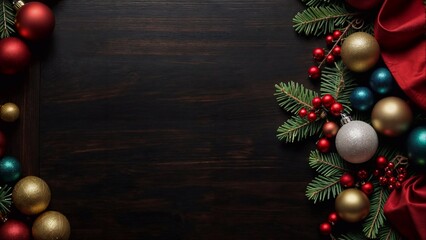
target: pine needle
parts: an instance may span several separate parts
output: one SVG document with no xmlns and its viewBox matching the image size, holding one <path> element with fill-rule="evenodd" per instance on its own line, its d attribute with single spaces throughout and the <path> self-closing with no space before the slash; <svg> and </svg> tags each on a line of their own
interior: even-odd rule
<svg viewBox="0 0 426 240">
<path fill-rule="evenodd" d="M 323 121 L 318 120 L 310 123 L 307 119 L 301 118 L 298 116 L 293 116 L 284 123 L 284 124 L 279 127 L 277 131 L 277 135 L 278 139 L 283 141 L 287 143 L 292 142 L 299 141 L 301 140 L 319 133 L 322 128 Z"/>
<path fill-rule="evenodd" d="M 302 0 L 303 4 L 304 3 L 308 6 L 313 6 L 317 7 L 320 6 L 324 6 L 329 5 L 333 3 L 336 3 L 336 0 Z"/>
<path fill-rule="evenodd" d="M 315 151 L 311 151 L 309 158 L 309 165 L 314 169 L 320 174 L 326 176 L 341 175 L 346 172 L 350 171 L 348 168 L 346 161 L 343 160 L 338 154 L 333 152 L 331 153 L 325 154 L 321 153 L 317 150 L 313 150 Z"/>
<path fill-rule="evenodd" d="M 379 230 L 383 227 L 386 220 L 384 213 L 383 208 L 389 196 L 389 190 L 383 188 L 379 185 L 377 181 L 374 185 L 375 190 L 373 194 L 370 198 L 370 210 L 369 214 L 365 220 L 363 224 L 363 232 L 367 238 L 377 238 L 379 234 Z"/>
<path fill-rule="evenodd" d="M 10 210 L 11 205 L 12 201 L 11 196 L 11 188 L 6 185 L 2 187 L 0 187 L 0 215 L 4 215 L 8 213 Z"/>
<path fill-rule="evenodd" d="M 315 204 L 318 201 L 323 201 L 328 200 L 331 198 L 335 198 L 342 190 L 342 188 L 340 182 L 340 176 L 337 175 L 333 176 L 324 176 L 320 175 L 315 178 L 308 184 L 306 192 L 306 196 L 307 196 L 309 200 L 313 200 Z"/>
<path fill-rule="evenodd" d="M 311 101 L 315 97 L 319 95 L 319 94 L 312 90 L 305 88 L 303 85 L 296 82 L 290 81 L 291 82 L 277 84 L 275 85 L 276 91 L 275 95 L 278 103 L 284 110 L 294 113 L 298 113 L 301 108 L 304 108 L 308 110 L 313 108 Z"/>
<path fill-rule="evenodd" d="M 15 11 L 12 2 L 8 0 L 1 0 L 0 13 L 0 38 L 4 38 L 9 37 L 14 33 L 15 33 L 14 27 L 15 23 Z"/>
</svg>

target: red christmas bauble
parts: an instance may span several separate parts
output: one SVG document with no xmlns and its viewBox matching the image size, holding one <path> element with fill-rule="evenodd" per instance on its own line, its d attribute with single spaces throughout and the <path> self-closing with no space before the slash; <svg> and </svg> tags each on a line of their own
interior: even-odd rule
<svg viewBox="0 0 426 240">
<path fill-rule="evenodd" d="M 315 112 L 311 111 L 311 113 L 310 111 L 307 117 L 308 121 L 311 122 L 315 121 L 317 118 L 317 114 Z"/>
<path fill-rule="evenodd" d="M 335 103 L 335 101 L 334 97 L 330 94 L 325 94 L 326 95 L 322 96 L 322 99 L 321 99 L 324 106 L 328 108 L 334 103 Z"/>
<path fill-rule="evenodd" d="M 321 107 L 322 103 L 322 101 L 320 97 L 314 97 L 312 100 L 312 104 L 315 109 L 316 107 L 316 109 Z"/>
<path fill-rule="evenodd" d="M 344 173 L 340 178 L 340 182 L 342 186 L 349 188 L 349 187 L 353 187 L 355 185 L 355 181 L 354 177 L 350 174 L 348 173 Z"/>
<path fill-rule="evenodd" d="M 322 138 L 318 140 L 316 144 L 316 147 L 320 152 L 325 153 L 329 151 L 330 149 L 330 144 L 329 140 L 325 138 Z"/>
<path fill-rule="evenodd" d="M 27 69 L 30 63 L 30 58 L 31 54 L 26 44 L 21 40 L 15 37 L 11 37 L 0 40 L 0 73 L 10 75 L 15 74 L 24 70 Z"/>
<path fill-rule="evenodd" d="M 365 11 L 368 10 L 370 10 L 380 5 L 383 1 L 384 0 L 346 0 L 346 3 L 351 6 L 357 9 Z"/>
<path fill-rule="evenodd" d="M 333 213 L 330 213 L 328 217 L 328 221 L 331 223 L 336 223 L 339 219 L 338 214 L 335 212 L 331 212 Z"/>
<path fill-rule="evenodd" d="M 306 109 L 305 108 L 301 108 L 303 109 L 300 109 L 298 115 L 302 118 L 306 117 L 308 113 Z"/>
<path fill-rule="evenodd" d="M 320 225 L 319 229 L 321 234 L 326 235 L 330 235 L 332 231 L 332 227 L 330 223 L 326 222 L 321 224 Z"/>
<path fill-rule="evenodd" d="M 341 104 L 337 102 L 331 105 L 330 110 L 331 114 L 337 117 L 338 115 L 339 117 L 342 112 L 343 112 L 343 108 L 342 104 Z"/>
<path fill-rule="evenodd" d="M 388 161 L 387 161 L 386 157 L 382 156 L 378 156 L 376 160 L 376 164 L 377 168 L 382 169 L 383 169 L 388 165 Z"/>
<path fill-rule="evenodd" d="M 0 226 L 0 240 L 30 240 L 30 231 L 29 227 L 25 224 L 19 221 L 15 220 L 8 220 L 7 222 Z"/>
<path fill-rule="evenodd" d="M 309 77 L 310 78 L 315 80 L 320 78 L 321 76 L 321 71 L 317 66 L 314 66 L 310 67 L 308 71 Z"/>
<path fill-rule="evenodd" d="M 313 58 L 317 61 L 322 61 L 324 59 L 325 55 L 325 53 L 324 49 L 320 48 L 315 48 L 313 51 Z"/>
<path fill-rule="evenodd" d="M 335 60 L 335 57 L 331 54 L 327 56 L 326 59 L 327 64 L 333 64 Z"/>
<path fill-rule="evenodd" d="M 361 186 L 361 191 L 365 193 L 368 196 L 372 194 L 374 190 L 374 187 L 372 183 L 371 182 L 367 182 Z"/>
<path fill-rule="evenodd" d="M 335 46 L 332 50 L 332 54 L 337 57 L 340 56 L 341 52 L 341 47 L 339 46 Z"/>
<path fill-rule="evenodd" d="M 15 23 L 17 31 L 19 35 L 28 40 L 35 41 L 43 40 L 49 37 L 53 31 L 55 24 L 55 18 L 50 8 L 44 4 L 39 2 L 29 2 L 24 5 L 18 10 Z"/>
<path fill-rule="evenodd" d="M 368 175 L 367 171 L 363 169 L 361 171 L 360 169 L 357 173 L 358 178 L 362 180 L 367 179 Z"/>
<path fill-rule="evenodd" d="M 328 46 L 332 45 L 334 40 L 332 35 L 327 35 L 325 39 L 327 46 Z"/>
<path fill-rule="evenodd" d="M 328 121 L 330 122 L 327 122 L 323 125 L 322 130 L 325 137 L 330 138 L 335 137 L 339 129 L 339 126 L 334 122 Z"/>
<path fill-rule="evenodd" d="M 335 30 L 333 33 L 333 39 L 336 40 L 337 40 L 341 37 L 342 33 L 340 30 Z"/>
</svg>

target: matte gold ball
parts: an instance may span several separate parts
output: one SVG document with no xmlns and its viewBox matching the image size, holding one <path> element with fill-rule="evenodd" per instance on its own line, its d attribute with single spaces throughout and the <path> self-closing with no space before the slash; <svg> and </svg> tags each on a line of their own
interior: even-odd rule
<svg viewBox="0 0 426 240">
<path fill-rule="evenodd" d="M 12 195 L 13 202 L 17 209 L 24 214 L 29 215 L 35 215 L 40 213 L 44 211 L 48 206 L 50 202 L 51 198 L 51 193 L 49 187 L 45 181 L 40 178 L 33 176 L 27 176 L 19 181 L 15 186 L 13 190 Z"/>
<path fill-rule="evenodd" d="M 408 104 L 400 98 L 396 97 L 388 97 L 383 99 L 376 103 L 372 111 L 371 118 L 372 124 L 375 130 L 387 136 L 393 137 L 401 134 L 408 130 L 412 121 L 413 117 L 412 111 Z"/>
<path fill-rule="evenodd" d="M 51 239 L 60 240 L 68 240 L 70 235 L 70 225 L 68 219 L 62 214 L 58 212 L 54 211 L 47 211 L 38 217 L 34 222 L 32 228 L 32 233 L 35 240 L 53 240 Z"/>
<path fill-rule="evenodd" d="M 356 32 L 347 37 L 344 41 L 341 48 L 341 57 L 343 62 L 351 71 L 356 72 L 364 72 L 372 68 L 377 62 L 379 58 L 380 54 L 380 48 L 378 43 L 375 38 L 371 35 L 367 33 L 363 32 Z"/>
<path fill-rule="evenodd" d="M 6 103 L 2 105 L 0 109 L 0 118 L 4 121 L 8 122 L 12 122 L 16 121 L 19 117 L 20 113 L 19 107 L 16 104 L 12 103 Z"/>
<path fill-rule="evenodd" d="M 335 201 L 335 207 L 336 211 L 340 218 L 348 222 L 357 222 L 363 220 L 369 213 L 370 206 L 370 202 L 367 196 L 361 191 L 357 189 L 353 188 L 351 189 L 347 189 L 341 192 L 337 197 Z"/>
</svg>

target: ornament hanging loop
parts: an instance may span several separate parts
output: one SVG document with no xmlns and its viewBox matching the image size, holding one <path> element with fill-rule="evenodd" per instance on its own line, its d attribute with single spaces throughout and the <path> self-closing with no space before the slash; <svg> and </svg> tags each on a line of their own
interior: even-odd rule
<svg viewBox="0 0 426 240">
<path fill-rule="evenodd" d="M 362 28 L 363 26 L 364 28 L 365 23 L 363 19 L 358 18 L 356 19 L 355 20 L 351 22 L 351 27 L 354 29 L 358 30 Z"/>
<path fill-rule="evenodd" d="M 20 9 L 21 7 L 25 5 L 25 3 L 21 0 L 15 0 L 11 2 L 13 3 L 13 5 L 16 10 Z"/>
<path fill-rule="evenodd" d="M 408 167 L 408 158 L 404 156 L 400 155 L 398 155 L 396 156 L 390 161 L 395 163 L 395 166 L 399 166 L 401 165 L 406 167 L 407 165 Z"/>
</svg>

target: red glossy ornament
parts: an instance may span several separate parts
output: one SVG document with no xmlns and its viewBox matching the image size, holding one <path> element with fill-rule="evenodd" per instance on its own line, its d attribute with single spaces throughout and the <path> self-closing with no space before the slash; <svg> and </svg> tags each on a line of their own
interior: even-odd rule
<svg viewBox="0 0 426 240">
<path fill-rule="evenodd" d="M 305 108 L 301 108 L 303 109 L 300 109 L 298 115 L 302 118 L 306 117 L 308 113 L 306 109 Z"/>
<path fill-rule="evenodd" d="M 314 80 L 319 79 L 321 76 L 321 71 L 317 66 L 313 66 L 309 68 L 308 72 L 309 78 L 313 79 Z"/>
<path fill-rule="evenodd" d="M 0 40 L 0 73 L 3 74 L 12 75 L 27 69 L 30 63 L 30 52 L 26 44 L 21 40 L 15 37 L 11 37 Z"/>
<path fill-rule="evenodd" d="M 326 95 L 322 96 L 322 99 L 321 99 L 324 106 L 328 108 L 334 103 L 335 103 L 335 101 L 334 97 L 330 94 L 325 94 Z"/>
<path fill-rule="evenodd" d="M 395 184 L 395 188 L 398 189 L 400 189 L 402 185 L 401 182 L 397 181 Z"/>
<path fill-rule="evenodd" d="M 317 61 L 322 61 L 324 59 L 325 55 L 325 53 L 324 49 L 320 48 L 315 48 L 313 51 L 313 58 Z"/>
<path fill-rule="evenodd" d="M 378 176 L 381 174 L 380 170 L 376 169 L 373 171 L 373 175 L 377 177 Z"/>
<path fill-rule="evenodd" d="M 352 187 L 355 185 L 355 181 L 354 177 L 350 174 L 349 173 L 345 173 L 340 177 L 340 181 L 341 185 L 347 188 Z"/>
<path fill-rule="evenodd" d="M 402 167 L 399 167 L 397 170 L 399 174 L 403 174 L 407 172 L 406 168 Z"/>
<path fill-rule="evenodd" d="M 326 222 L 321 224 L 320 225 L 319 229 L 321 234 L 324 235 L 330 235 L 332 231 L 332 227 L 330 223 Z"/>
<path fill-rule="evenodd" d="M 388 187 L 389 190 L 392 191 L 395 189 L 395 185 L 391 184 L 389 184 Z"/>
<path fill-rule="evenodd" d="M 393 172 L 390 170 L 389 170 L 385 171 L 386 178 L 387 177 L 392 177 L 393 176 Z"/>
<path fill-rule="evenodd" d="M 403 182 L 406 178 L 406 174 L 404 173 L 400 173 L 402 174 L 398 174 L 397 179 L 399 182 Z"/>
<path fill-rule="evenodd" d="M 339 117 L 342 112 L 343 112 L 343 108 L 342 104 L 341 104 L 337 102 L 336 102 L 331 105 L 330 110 L 331 114 L 337 117 L 338 115 Z"/>
<path fill-rule="evenodd" d="M 316 147 L 320 152 L 325 153 L 329 151 L 330 149 L 330 145 L 331 145 L 328 139 L 324 138 L 322 138 L 318 140 L 316 144 Z"/>
<path fill-rule="evenodd" d="M 16 220 L 10 219 L 0 226 L 0 240 L 30 240 L 31 236 L 29 227 L 25 224 L 21 222 Z"/>
<path fill-rule="evenodd" d="M 394 177 L 390 177 L 388 180 L 388 183 L 391 184 L 395 184 L 397 181 L 398 180 Z"/>
<path fill-rule="evenodd" d="M 335 57 L 331 54 L 327 56 L 326 59 L 327 64 L 333 64 L 335 61 Z"/>
<path fill-rule="evenodd" d="M 337 57 L 340 56 L 341 52 L 341 47 L 339 46 L 335 46 L 332 50 L 332 54 Z"/>
<path fill-rule="evenodd" d="M 328 217 L 328 221 L 333 224 L 337 222 L 339 219 L 338 214 L 335 212 L 331 212 L 333 213 L 330 213 Z"/>
<path fill-rule="evenodd" d="M 55 22 L 55 18 L 50 8 L 44 4 L 39 2 L 30 2 L 25 4 L 20 8 L 18 10 L 15 23 L 18 34 L 24 38 L 28 40 L 35 41 L 43 40 L 49 37 L 54 30 Z"/>
<path fill-rule="evenodd" d="M 358 10 L 362 10 L 364 11 L 373 9 L 373 8 L 377 7 L 381 4 L 383 0 L 346 0 L 346 3 L 352 7 L 358 9 Z"/>
<path fill-rule="evenodd" d="M 382 156 L 378 156 L 376 160 L 376 164 L 377 168 L 381 169 L 385 168 L 388 164 L 388 162 L 386 158 L 387 157 Z"/>
<path fill-rule="evenodd" d="M 394 163 L 390 162 L 389 162 L 387 166 L 387 168 L 391 170 L 394 169 L 395 165 Z"/>
<path fill-rule="evenodd" d="M 337 40 L 341 37 L 342 33 L 340 30 L 335 30 L 333 33 L 333 39 L 336 40 Z"/>
<path fill-rule="evenodd" d="M 388 183 L 388 179 L 386 177 L 382 176 L 379 178 L 379 184 L 383 186 L 387 184 Z"/>
<path fill-rule="evenodd" d="M 367 171 L 362 169 L 363 170 L 359 170 L 357 173 L 358 178 L 362 180 L 366 179 L 368 176 L 368 175 Z"/>
<path fill-rule="evenodd" d="M 326 40 L 326 44 L 329 46 L 332 45 L 334 40 L 332 35 L 327 35 L 325 39 Z"/>
<path fill-rule="evenodd" d="M 330 138 L 335 137 L 339 129 L 339 126 L 334 122 L 328 121 L 330 122 L 327 122 L 323 125 L 322 130 L 325 137 Z"/>
<path fill-rule="evenodd" d="M 5 134 L 1 131 L 0 132 L 0 157 L 3 157 L 5 153 L 6 145 L 6 138 Z"/>
<path fill-rule="evenodd" d="M 371 182 L 367 182 L 361 186 L 361 191 L 365 193 L 368 196 L 372 194 L 374 190 L 374 187 L 372 183 Z"/>
<path fill-rule="evenodd" d="M 322 101 L 320 97 L 315 97 L 312 99 L 312 103 L 313 107 L 317 109 L 321 107 L 322 103 Z"/>
<path fill-rule="evenodd" d="M 317 114 L 315 112 L 311 111 L 311 113 L 310 111 L 307 117 L 308 121 L 311 122 L 315 121 L 317 118 Z"/>
</svg>

